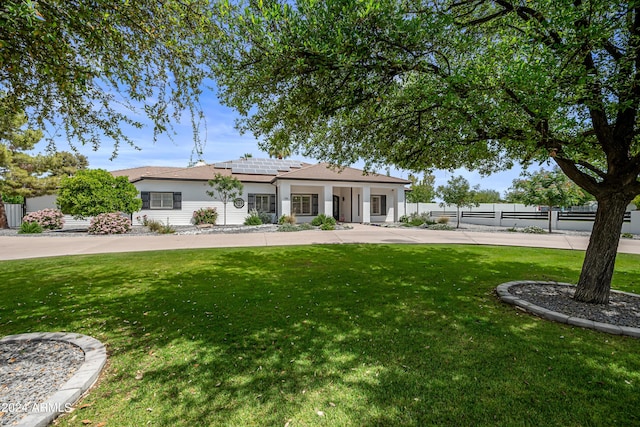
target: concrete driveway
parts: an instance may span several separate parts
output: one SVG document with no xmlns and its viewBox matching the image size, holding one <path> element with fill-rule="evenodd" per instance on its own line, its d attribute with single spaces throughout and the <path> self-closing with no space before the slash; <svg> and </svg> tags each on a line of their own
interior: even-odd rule
<svg viewBox="0 0 640 427">
<path fill-rule="evenodd" d="M 586 249 L 589 237 L 585 235 L 555 234 L 533 234 L 463 230 L 451 231 L 439 231 L 426 229 L 382 227 L 367 225 L 353 224 L 353 229 L 347 230 L 324 231 L 314 230 L 295 232 L 258 232 L 229 234 L 225 233 L 215 233 L 191 235 L 127 235 L 91 236 L 86 234 L 49 236 L 45 235 L 0 236 L 0 260 L 5 260 L 70 255 L 196 248 L 271 246 L 322 244 L 343 244 L 366 243 L 389 244 L 466 244 L 533 247 L 578 250 Z M 640 240 L 628 239 L 621 239 L 618 252 L 640 254 Z"/>
</svg>

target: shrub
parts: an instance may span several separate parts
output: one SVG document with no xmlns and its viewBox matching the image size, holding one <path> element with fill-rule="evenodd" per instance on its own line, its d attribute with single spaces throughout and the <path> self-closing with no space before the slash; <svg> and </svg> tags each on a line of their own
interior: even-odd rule
<svg viewBox="0 0 640 427">
<path fill-rule="evenodd" d="M 295 214 L 291 214 L 293 215 L 283 215 L 279 218 L 278 223 L 278 224 L 282 225 L 284 224 L 288 224 L 292 225 L 296 223 L 297 219 L 296 220 Z"/>
<path fill-rule="evenodd" d="M 277 231 L 287 232 L 291 232 L 309 230 L 313 230 L 314 228 L 311 224 L 307 223 L 304 223 L 297 225 L 292 224 L 288 223 L 283 223 L 285 224 L 280 224 Z"/>
<path fill-rule="evenodd" d="M 410 223 L 409 222 L 410 217 L 407 215 L 403 215 L 399 218 L 399 222 L 406 224 Z"/>
<path fill-rule="evenodd" d="M 218 213 L 216 208 L 210 207 L 202 208 L 197 210 L 193 212 L 192 221 L 195 225 L 208 224 L 215 225 L 218 217 Z"/>
<path fill-rule="evenodd" d="M 249 216 L 245 218 L 244 225 L 252 225 L 254 226 L 258 225 L 262 225 L 262 220 L 261 220 L 258 212 L 254 209 L 253 209 L 249 212 Z"/>
<path fill-rule="evenodd" d="M 623 238 L 629 239 L 633 239 L 634 235 L 631 233 L 622 233 L 621 236 Z"/>
<path fill-rule="evenodd" d="M 522 232 L 532 234 L 543 234 L 547 232 L 543 229 L 539 227 L 535 226 L 527 226 L 522 229 Z"/>
<path fill-rule="evenodd" d="M 162 234 L 171 234 L 176 231 L 174 227 L 169 224 L 169 218 L 167 218 L 166 226 L 161 220 L 151 219 L 145 219 L 144 226 L 148 227 L 149 231 Z"/>
<path fill-rule="evenodd" d="M 124 234 L 131 230 L 131 221 L 127 218 L 118 213 L 104 213 L 96 216 L 91 219 L 88 231 L 91 234 Z"/>
<path fill-rule="evenodd" d="M 23 221 L 28 223 L 35 222 L 39 224 L 43 229 L 52 230 L 58 229 L 62 229 L 64 222 L 64 217 L 61 211 L 56 209 L 44 209 L 39 211 L 29 213 L 23 217 Z"/>
<path fill-rule="evenodd" d="M 336 222 L 335 218 L 331 217 L 333 216 L 328 216 L 324 214 L 320 214 L 314 218 L 311 222 L 311 225 L 316 226 L 322 226 L 326 224 L 333 226 L 335 226 Z"/>
<path fill-rule="evenodd" d="M 293 232 L 298 231 L 301 229 L 299 227 L 293 224 L 287 223 L 283 223 L 278 227 L 278 231 L 285 232 Z"/>
<path fill-rule="evenodd" d="M 328 223 L 323 223 L 320 227 L 321 230 L 329 231 L 331 230 L 335 230 L 335 225 L 327 222 Z"/>
<path fill-rule="evenodd" d="M 448 224 L 450 219 L 450 218 L 445 216 L 441 216 L 437 218 L 436 223 L 439 224 Z"/>
<path fill-rule="evenodd" d="M 435 222 L 431 221 L 429 215 L 426 213 L 419 214 L 417 213 L 413 213 L 409 216 L 408 220 L 408 224 L 415 227 L 420 226 L 424 224 L 431 225 L 431 224 L 435 224 Z"/>
<path fill-rule="evenodd" d="M 411 218 L 409 221 L 409 225 L 414 226 L 419 226 L 425 223 L 424 220 L 418 217 L 414 217 L 416 218 Z"/>
<path fill-rule="evenodd" d="M 273 217 L 270 213 L 264 212 L 258 212 L 258 215 L 260 219 L 263 224 L 271 224 L 273 221 Z"/>
<path fill-rule="evenodd" d="M 146 222 L 145 224 L 151 232 L 161 232 L 161 231 L 164 226 L 164 225 L 161 221 L 153 219 L 152 219 L 144 221 Z"/>
<path fill-rule="evenodd" d="M 437 224 L 433 224 L 429 225 L 428 226 L 427 228 L 431 230 L 453 230 L 454 228 L 446 224 L 438 223 Z"/>
<path fill-rule="evenodd" d="M 166 225 L 165 225 L 161 223 L 161 227 L 159 231 L 158 232 L 162 234 L 171 234 L 175 233 L 176 229 L 169 223 L 169 218 L 167 218 L 167 220 Z"/>
<path fill-rule="evenodd" d="M 34 234 L 41 233 L 44 231 L 43 230 L 39 223 L 35 222 L 23 222 L 18 233 L 21 234 Z"/>
</svg>

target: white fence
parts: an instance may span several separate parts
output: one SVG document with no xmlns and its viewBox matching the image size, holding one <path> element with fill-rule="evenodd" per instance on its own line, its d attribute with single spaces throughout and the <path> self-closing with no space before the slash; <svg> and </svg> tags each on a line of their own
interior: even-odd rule
<svg viewBox="0 0 640 427">
<path fill-rule="evenodd" d="M 536 207 L 513 204 L 482 204 L 478 207 L 460 209 L 460 222 L 470 224 L 521 228 L 529 226 L 537 226 L 546 230 L 549 222 L 549 213 L 539 211 Z M 552 211 L 551 216 L 552 230 L 583 231 L 591 231 L 595 217 L 595 212 L 564 212 Z M 416 213 L 426 213 L 434 220 L 442 216 L 449 217 L 454 222 L 458 213 L 450 207 L 444 209 L 437 204 L 416 203 L 406 203 L 407 214 Z M 634 210 L 626 212 L 622 229 L 622 233 L 640 234 L 640 210 Z"/>
<path fill-rule="evenodd" d="M 464 211 L 473 212 L 477 211 L 481 212 L 486 211 L 495 211 L 530 212 L 535 212 L 538 210 L 536 206 L 528 206 L 521 204 L 482 203 L 478 207 L 464 208 L 460 208 L 461 212 Z M 439 212 L 448 217 L 447 213 L 455 212 L 455 207 L 442 207 L 437 203 L 415 203 L 405 202 L 405 211 L 407 215 L 414 213 L 422 214 L 423 213 L 430 213 L 432 217 L 437 217 Z"/>
</svg>

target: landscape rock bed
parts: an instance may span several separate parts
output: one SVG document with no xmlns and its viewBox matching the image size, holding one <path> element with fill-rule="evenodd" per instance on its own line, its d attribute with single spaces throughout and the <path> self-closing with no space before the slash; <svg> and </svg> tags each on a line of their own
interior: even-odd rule
<svg viewBox="0 0 640 427">
<path fill-rule="evenodd" d="M 56 340 L 25 340 L 13 342 L 0 342 L 0 426 L 6 426 L 13 425 L 30 412 L 37 412 L 38 405 L 44 402 L 72 377 L 84 362 L 85 355 L 81 348 L 70 343 Z"/>
<path fill-rule="evenodd" d="M 566 315 L 566 316 L 580 318 L 602 323 L 624 327 L 640 328 L 640 296 L 628 293 L 611 291 L 609 304 L 590 304 L 579 302 L 574 300 L 575 287 L 561 284 L 539 283 L 528 283 L 509 286 L 509 293 L 516 297 L 548 310 Z"/>
</svg>

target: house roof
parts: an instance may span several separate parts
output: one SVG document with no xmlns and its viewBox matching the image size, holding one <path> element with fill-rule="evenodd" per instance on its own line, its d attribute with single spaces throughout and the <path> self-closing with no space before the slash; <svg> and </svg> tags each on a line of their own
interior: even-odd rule
<svg viewBox="0 0 640 427">
<path fill-rule="evenodd" d="M 278 175 L 276 179 L 309 180 L 334 181 L 367 182 L 383 183 L 402 184 L 409 184 L 410 181 L 403 179 L 375 173 L 366 174 L 363 170 L 348 167 L 342 168 L 334 167 L 326 163 L 319 163 L 321 164 L 310 165 Z"/>
<path fill-rule="evenodd" d="M 271 183 L 279 179 L 295 180 L 338 181 L 407 184 L 411 182 L 403 179 L 377 174 L 366 174 L 361 170 L 349 167 L 341 168 L 335 168 L 325 163 L 313 164 L 287 159 L 256 159 L 250 158 L 184 168 L 176 167 L 163 167 L 149 166 L 118 170 L 111 172 L 115 176 L 128 176 L 130 182 L 135 182 L 147 179 L 160 180 L 205 181 L 213 178 L 215 174 L 220 174 L 234 177 L 243 182 Z"/>
<path fill-rule="evenodd" d="M 146 166 L 141 167 L 111 171 L 110 173 L 115 177 L 122 176 L 127 176 L 131 182 L 138 181 L 146 177 L 150 177 L 172 172 L 182 169 L 178 167 L 164 167 Z"/>
</svg>

